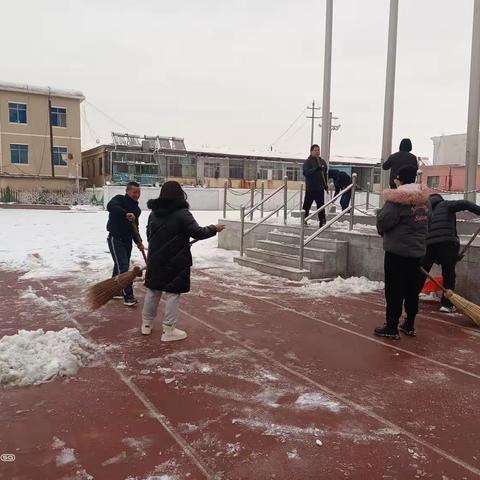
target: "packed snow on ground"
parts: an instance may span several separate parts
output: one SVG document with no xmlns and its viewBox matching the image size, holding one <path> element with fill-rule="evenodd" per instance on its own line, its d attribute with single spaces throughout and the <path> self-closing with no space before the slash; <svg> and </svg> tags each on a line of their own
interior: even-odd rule
<svg viewBox="0 0 480 480">
<path fill-rule="evenodd" d="M 89 278 L 101 279 L 109 275 L 113 266 L 106 240 L 107 236 L 106 227 L 108 212 L 94 208 L 81 208 L 77 207 L 68 211 L 28 210 L 0 210 L 0 222 L 9 228 L 0 229 L 0 269 L 22 271 L 24 279 L 42 279 L 74 275 L 85 280 Z M 217 237 L 194 244 L 192 251 L 196 268 L 208 268 L 233 263 L 234 252 L 217 249 Z M 219 223 L 218 219 L 222 217 L 222 212 L 212 211 L 210 212 L 192 212 L 201 226 Z M 149 211 L 144 211 L 140 218 L 140 232 L 144 239 Z M 143 264 L 143 260 L 139 251 L 134 247 L 132 255 L 132 263 Z M 233 215 L 239 212 L 229 212 Z"/>
<path fill-rule="evenodd" d="M 300 294 L 317 298 L 321 296 L 325 297 L 328 296 L 346 296 L 362 294 L 384 289 L 384 283 L 370 280 L 365 277 L 350 277 L 345 279 L 341 277 L 338 277 L 332 281 L 315 283 L 307 280 L 303 286 L 299 290 Z"/>
<path fill-rule="evenodd" d="M 47 382 L 58 376 L 71 376 L 76 374 L 80 367 L 84 367 L 95 358 L 95 347 L 74 328 L 64 328 L 59 331 L 44 331 L 40 329 L 33 331 L 19 330 L 18 334 L 1 337 L 0 342 L 0 385 L 9 386 L 23 386 Z"/>
</svg>

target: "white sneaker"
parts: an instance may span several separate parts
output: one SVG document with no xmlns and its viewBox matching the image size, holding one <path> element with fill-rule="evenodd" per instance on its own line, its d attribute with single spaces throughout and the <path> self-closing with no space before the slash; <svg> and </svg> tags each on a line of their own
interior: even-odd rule
<svg viewBox="0 0 480 480">
<path fill-rule="evenodd" d="M 162 343 L 163 342 L 168 342 L 182 340 L 186 338 L 187 338 L 187 333 L 185 331 L 178 329 L 174 326 L 163 325 L 163 334 L 161 338 Z"/>
<path fill-rule="evenodd" d="M 455 306 L 449 307 L 443 306 L 440 308 L 440 312 L 445 313 L 454 313 L 456 312 L 456 308 Z"/>
<path fill-rule="evenodd" d="M 141 333 L 144 335 L 150 335 L 152 330 L 152 326 L 147 324 L 142 323 L 141 328 Z"/>
</svg>

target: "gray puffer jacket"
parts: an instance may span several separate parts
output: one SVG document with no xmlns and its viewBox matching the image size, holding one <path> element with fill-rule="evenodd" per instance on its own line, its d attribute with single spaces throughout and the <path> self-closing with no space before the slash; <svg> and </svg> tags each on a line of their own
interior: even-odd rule
<svg viewBox="0 0 480 480">
<path fill-rule="evenodd" d="M 383 238 L 384 250 L 397 255 L 410 258 L 422 258 L 426 252 L 426 239 L 430 215 L 429 194 L 427 190 L 422 188 L 417 184 L 410 184 L 402 186 L 395 190 L 386 190 L 383 194 L 386 202 L 384 206 L 377 214 L 377 231 Z"/>
</svg>

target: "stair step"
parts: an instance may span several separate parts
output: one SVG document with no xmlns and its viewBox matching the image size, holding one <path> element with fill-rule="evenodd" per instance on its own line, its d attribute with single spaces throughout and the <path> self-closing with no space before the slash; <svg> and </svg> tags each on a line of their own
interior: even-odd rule
<svg viewBox="0 0 480 480">
<path fill-rule="evenodd" d="M 257 243 L 258 247 L 264 250 L 275 252 L 279 252 L 297 256 L 298 257 L 300 249 L 298 245 L 289 244 L 281 242 L 269 240 L 259 240 Z M 312 248 L 309 246 L 304 248 L 304 257 L 306 258 L 323 261 L 325 260 L 326 255 L 335 255 L 336 253 L 335 249 Z"/>
<path fill-rule="evenodd" d="M 348 245 L 348 242 L 340 240 L 333 239 L 321 237 L 318 237 L 311 242 L 310 241 L 309 247 L 313 247 L 323 249 L 333 250 L 337 251 L 339 249 Z M 273 231 L 268 234 L 268 240 L 280 243 L 284 243 L 292 245 L 299 245 L 299 235 L 295 234 L 278 231 Z M 314 232 L 313 230 L 310 232 L 306 232 L 305 237 L 307 237 Z"/>
<path fill-rule="evenodd" d="M 255 269 L 255 270 L 272 275 L 282 277 L 294 281 L 300 281 L 305 277 L 309 278 L 309 270 L 299 270 L 299 269 L 283 265 L 278 265 L 249 257 L 237 257 L 233 260 L 239 265 Z"/>
<path fill-rule="evenodd" d="M 246 251 L 246 255 L 249 257 L 261 260 L 270 263 L 278 265 L 283 265 L 294 268 L 298 268 L 299 260 L 298 256 L 288 254 L 276 251 L 274 252 L 267 250 L 259 248 L 247 248 Z M 305 269 L 312 270 L 312 267 L 315 263 L 315 266 L 321 266 L 323 263 L 323 261 L 314 259 L 309 259 L 305 258 L 304 261 Z"/>
</svg>

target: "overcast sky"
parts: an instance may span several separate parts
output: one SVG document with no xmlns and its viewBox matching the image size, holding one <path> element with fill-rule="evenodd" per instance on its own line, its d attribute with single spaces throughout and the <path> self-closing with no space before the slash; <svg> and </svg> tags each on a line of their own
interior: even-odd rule
<svg viewBox="0 0 480 480">
<path fill-rule="evenodd" d="M 84 144 L 91 147 L 97 138 L 102 142 L 109 141 L 111 130 L 185 137 L 187 148 L 204 146 L 244 150 L 267 150 L 314 98 L 321 104 L 322 97 L 325 0 L 136 0 L 25 0 L 2 2 L 1 61 L 0 80 L 82 90 L 86 94 Z M 400 7 L 394 135 L 394 148 L 403 136 L 411 137 L 417 155 L 432 157 L 431 135 L 466 132 L 473 0 L 400 0 Z M 381 144 L 389 0 L 334 0 L 332 112 L 340 118 L 341 130 L 333 133 L 332 155 L 380 156 Z M 310 138 L 310 128 L 306 113 L 273 147 L 274 151 L 306 155 Z M 320 143 L 320 129 L 316 129 L 316 140 Z"/>
</svg>

